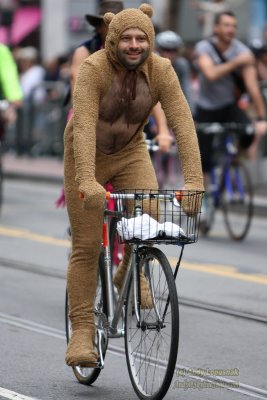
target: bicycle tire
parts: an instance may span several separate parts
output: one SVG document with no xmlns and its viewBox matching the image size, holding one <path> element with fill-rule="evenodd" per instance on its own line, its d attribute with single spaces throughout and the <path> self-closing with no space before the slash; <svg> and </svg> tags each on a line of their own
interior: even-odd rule
<svg viewBox="0 0 267 400">
<path fill-rule="evenodd" d="M 100 312 L 106 316 L 107 314 L 106 289 L 104 271 L 103 257 L 101 253 L 99 261 L 99 267 L 98 282 L 95 299 L 95 313 Z M 77 379 L 79 383 L 86 385 L 90 385 L 94 383 L 98 377 L 102 369 L 100 368 L 87 368 L 76 366 L 72 367 L 74 374 Z M 65 324 L 67 344 L 69 342 L 71 331 L 71 325 L 68 314 L 68 294 L 66 289 L 65 310 Z M 108 344 L 108 339 L 103 345 L 102 351 L 103 353 L 103 359 L 105 356 Z M 96 330 L 97 328 L 97 323 L 98 323 L 96 314 Z"/>
<path fill-rule="evenodd" d="M 138 250 L 139 270 L 145 272 L 148 278 L 153 299 L 153 309 L 140 309 L 141 324 L 137 325 L 137 321 L 133 306 L 133 281 L 130 283 L 126 299 L 125 344 L 127 367 L 134 390 L 140 399 L 158 400 L 163 398 L 167 392 L 170 386 L 174 372 L 177 358 L 179 335 L 179 314 L 178 299 L 174 277 L 169 263 L 162 251 L 156 248 L 147 247 L 143 247 Z M 166 308 L 166 314 L 162 321 L 157 317 L 157 313 L 162 317 Z M 148 348 L 148 353 L 143 351 Z M 153 343 L 156 347 L 153 349 Z M 155 336 L 154 341 L 152 336 Z"/>
<path fill-rule="evenodd" d="M 250 228 L 254 212 L 253 197 L 253 190 L 250 175 L 245 165 L 240 160 L 234 160 L 230 165 L 225 167 L 222 176 L 223 181 L 221 187 L 221 194 L 220 196 L 225 226 L 231 238 L 238 241 L 243 240 L 247 235 Z M 230 185 L 232 192 L 231 194 L 226 182 L 227 178 Z"/>
</svg>

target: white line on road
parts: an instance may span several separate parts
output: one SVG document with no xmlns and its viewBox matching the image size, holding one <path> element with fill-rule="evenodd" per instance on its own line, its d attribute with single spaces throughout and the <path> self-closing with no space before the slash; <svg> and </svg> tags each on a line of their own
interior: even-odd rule
<svg viewBox="0 0 267 400">
<path fill-rule="evenodd" d="M 176 364 L 176 370 L 180 369 L 186 372 L 187 376 L 198 381 L 205 382 L 211 382 L 211 383 L 234 392 L 241 393 L 253 398 L 260 399 L 267 399 L 267 391 L 256 387 L 239 382 L 214 375 L 215 376 L 204 376 L 204 377 L 191 374 L 192 368 Z M 4 313 L 0 313 L 0 322 L 15 326 L 35 332 L 61 339 L 66 340 L 65 332 L 61 330 L 21 318 L 12 316 Z M 125 358 L 125 352 L 124 348 L 118 346 L 110 345 L 108 347 L 108 352 L 120 357 Z M 14 392 L 6 391 L 14 394 L 18 397 L 8 397 L 2 396 L 8 399 L 15 400 L 38 400 L 17 394 Z M 163 364 L 160 368 L 166 368 Z M 0 391 L 0 396 L 1 396 L 1 389 Z"/>
<path fill-rule="evenodd" d="M 4 388 L 0 387 L 0 396 L 6 398 L 6 399 L 15 400 L 37 400 L 36 398 L 25 396 L 21 394 L 14 392 Z"/>
</svg>

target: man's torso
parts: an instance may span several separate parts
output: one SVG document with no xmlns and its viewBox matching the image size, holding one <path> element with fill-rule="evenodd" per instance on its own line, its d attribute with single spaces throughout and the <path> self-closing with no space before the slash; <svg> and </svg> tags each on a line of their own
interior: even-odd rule
<svg viewBox="0 0 267 400">
<path fill-rule="evenodd" d="M 136 95 L 134 100 L 131 100 L 127 106 L 127 100 L 123 99 L 122 93 L 123 77 L 120 73 L 116 73 L 107 92 L 100 102 L 99 118 L 96 129 L 96 144 L 98 149 L 107 154 L 110 154 L 118 151 L 126 145 L 132 138 L 147 118 L 152 106 L 152 100 L 148 85 L 146 81 L 145 77 L 142 73 L 138 73 L 136 83 Z"/>
<path fill-rule="evenodd" d="M 197 105 L 205 109 L 210 109 L 212 110 L 224 107 L 235 102 L 235 84 L 233 78 L 230 73 L 215 81 L 208 81 L 200 71 L 199 78 L 199 93 L 197 101 Z M 213 46 L 209 40 L 203 40 L 197 44 L 195 49 L 197 58 L 203 54 L 207 54 L 211 58 L 215 65 L 220 65 L 222 61 Z M 223 54 L 224 58 L 229 61 L 242 53 L 251 51 L 243 43 L 236 39 L 234 39 L 229 47 Z"/>
</svg>

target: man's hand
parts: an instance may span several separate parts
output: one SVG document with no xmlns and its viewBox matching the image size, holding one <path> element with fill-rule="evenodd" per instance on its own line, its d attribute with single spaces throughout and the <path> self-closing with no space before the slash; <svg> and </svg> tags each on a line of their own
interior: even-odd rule
<svg viewBox="0 0 267 400">
<path fill-rule="evenodd" d="M 260 121 L 256 121 L 254 124 L 255 130 L 255 135 L 259 137 L 261 137 L 265 135 L 266 135 L 267 131 L 267 122 L 264 120 Z"/>
<path fill-rule="evenodd" d="M 88 182 L 80 184 L 79 188 L 79 192 L 78 194 L 80 199 L 83 200 L 83 205 L 85 209 L 90 209 L 90 210 L 103 207 L 104 205 L 106 193 L 105 189 L 99 183 L 95 181 L 96 182 Z"/>
<path fill-rule="evenodd" d="M 158 134 L 156 137 L 156 140 L 159 146 L 159 151 L 165 153 L 169 152 L 173 141 L 173 137 L 171 136 L 169 132 L 167 133 Z"/>
</svg>

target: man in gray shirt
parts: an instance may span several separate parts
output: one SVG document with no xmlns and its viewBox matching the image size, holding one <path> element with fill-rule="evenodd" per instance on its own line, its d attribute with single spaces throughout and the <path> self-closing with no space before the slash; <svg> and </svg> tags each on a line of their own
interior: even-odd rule
<svg viewBox="0 0 267 400">
<path fill-rule="evenodd" d="M 199 93 L 196 107 L 195 118 L 196 122 L 218 122 L 223 123 L 230 122 L 245 123 L 250 123 L 250 120 L 244 111 L 239 108 L 236 97 L 236 81 L 233 76 L 233 72 L 243 79 L 246 90 L 249 94 L 255 110 L 256 117 L 255 128 L 256 134 L 251 137 L 243 135 L 240 139 L 240 145 L 244 148 L 248 148 L 250 155 L 256 155 L 260 137 L 266 133 L 266 123 L 265 118 L 266 112 L 264 102 L 260 93 L 257 79 L 254 56 L 247 46 L 246 46 L 236 38 L 237 22 L 235 15 L 231 12 L 222 12 L 216 18 L 214 28 L 214 36 L 210 39 L 200 41 L 195 48 L 196 64 L 199 70 Z M 211 155 L 212 153 L 212 135 L 200 135 L 199 138 L 201 154 L 202 154 L 203 171 L 208 172 L 212 165 Z"/>
</svg>

